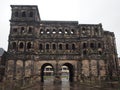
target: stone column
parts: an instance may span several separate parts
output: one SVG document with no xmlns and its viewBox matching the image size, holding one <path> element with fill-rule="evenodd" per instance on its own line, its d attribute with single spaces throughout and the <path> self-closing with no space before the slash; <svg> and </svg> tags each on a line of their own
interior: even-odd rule
<svg viewBox="0 0 120 90">
<path fill-rule="evenodd" d="M 79 65 L 80 63 L 79 69 L 80 67 L 79 71 L 80 69 L 79 74 L 79 79 L 81 83 L 82 79 L 81 77 L 82 75 L 82 60 L 80 60 Z"/>
<path fill-rule="evenodd" d="M 61 79 L 59 71 L 60 70 L 59 61 L 56 60 L 55 71 L 55 76 L 54 83 L 57 84 L 61 83 Z"/>
<path fill-rule="evenodd" d="M 13 76 L 13 80 L 17 79 L 16 78 L 16 60 L 14 60 L 14 67 Z"/>
<path fill-rule="evenodd" d="M 97 60 L 97 75 L 98 79 L 97 77 L 98 81 L 100 78 L 100 71 L 99 64 L 99 60 Z"/>
<path fill-rule="evenodd" d="M 79 69 L 80 65 L 78 64 L 80 64 L 78 60 L 75 65 L 73 66 L 74 68 L 74 72 L 73 70 L 74 74 L 74 80 L 76 83 L 79 79 L 78 75 L 79 77 Z"/>
<path fill-rule="evenodd" d="M 25 83 L 24 79 L 25 75 L 25 60 L 23 60 L 23 68 L 22 72 L 23 70 L 21 80 L 21 84 L 23 87 Z"/>
<path fill-rule="evenodd" d="M 31 80 L 30 78 L 32 84 L 33 83 L 36 81 L 32 79 L 34 79 L 34 73 L 35 75 L 34 70 L 34 56 L 32 56 L 31 65 L 32 63 L 31 67 L 32 65 L 31 70 Z"/>
<path fill-rule="evenodd" d="M 78 80 L 80 81 L 81 80 L 82 68 L 82 61 L 80 59 L 78 62 Z"/>
<path fill-rule="evenodd" d="M 91 60 L 89 58 L 89 72 L 90 82 L 91 80 L 91 75 L 92 77 L 91 70 Z"/>
<path fill-rule="evenodd" d="M 73 77 L 75 83 L 76 82 L 78 81 L 78 73 L 76 69 L 75 70 L 73 73 L 74 73 L 74 79 Z"/>
</svg>

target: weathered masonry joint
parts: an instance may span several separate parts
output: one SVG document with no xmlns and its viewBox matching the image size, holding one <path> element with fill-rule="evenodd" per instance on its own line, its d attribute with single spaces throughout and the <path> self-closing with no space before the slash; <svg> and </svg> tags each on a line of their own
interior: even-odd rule
<svg viewBox="0 0 120 90">
<path fill-rule="evenodd" d="M 41 20 L 38 9 L 39 8 L 35 5 L 11 5 L 11 11 L 12 11 L 10 23 L 10 32 L 9 37 L 8 54 L 7 65 L 6 74 L 6 78 L 12 79 L 16 79 L 33 78 L 34 80 L 43 81 L 43 77 L 44 73 L 43 71 L 45 67 L 49 65 L 53 68 L 53 72 L 54 76 L 60 76 L 61 71 L 60 70 L 63 65 L 68 67 L 70 72 L 70 81 L 74 81 L 95 80 L 109 80 L 117 78 L 118 74 L 118 62 L 116 46 L 114 33 L 112 32 L 106 31 L 102 28 L 102 24 L 79 24 L 78 21 L 45 21 Z"/>
</svg>

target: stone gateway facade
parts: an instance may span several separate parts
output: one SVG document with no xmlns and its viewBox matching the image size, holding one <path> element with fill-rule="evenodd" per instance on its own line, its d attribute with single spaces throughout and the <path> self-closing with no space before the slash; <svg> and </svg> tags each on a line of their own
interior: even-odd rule
<svg viewBox="0 0 120 90">
<path fill-rule="evenodd" d="M 96 80 L 100 80 L 115 79 L 118 75 L 118 60 L 116 46 L 114 32 L 104 31 L 101 24 L 79 24 L 78 21 L 45 21 L 41 20 L 38 9 L 39 8 L 35 5 L 11 5 L 11 10 L 10 29 L 8 50 L 7 63 L 6 74 L 6 78 L 11 79 L 20 79 L 31 78 L 35 80 L 44 81 L 43 77 L 44 75 L 44 69 L 46 66 L 50 66 L 53 68 L 53 72 L 55 77 L 60 77 L 61 73 L 61 70 L 62 66 L 67 66 L 69 70 L 69 80 L 72 81 Z"/>
</svg>

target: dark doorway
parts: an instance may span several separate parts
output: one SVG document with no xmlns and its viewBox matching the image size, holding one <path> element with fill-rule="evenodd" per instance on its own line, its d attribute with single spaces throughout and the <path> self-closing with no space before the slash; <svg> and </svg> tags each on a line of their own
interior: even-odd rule
<svg viewBox="0 0 120 90">
<path fill-rule="evenodd" d="M 69 75 L 68 78 L 69 82 L 73 82 L 74 73 L 74 69 L 72 64 L 68 63 L 66 63 L 62 65 L 68 67 L 68 71 L 69 69 L 68 74 Z"/>
<path fill-rule="evenodd" d="M 49 77 L 54 76 L 54 69 L 52 65 L 48 63 L 46 63 L 42 65 L 41 70 L 41 82 L 44 82 L 45 80 L 46 79 L 51 78 Z"/>
</svg>

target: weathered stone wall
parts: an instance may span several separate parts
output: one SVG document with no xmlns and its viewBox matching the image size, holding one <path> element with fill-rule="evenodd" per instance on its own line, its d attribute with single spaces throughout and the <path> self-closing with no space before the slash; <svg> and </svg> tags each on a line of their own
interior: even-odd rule
<svg viewBox="0 0 120 90">
<path fill-rule="evenodd" d="M 60 70 L 62 65 L 66 65 L 70 70 L 71 75 L 74 79 L 74 81 L 83 80 L 81 79 L 85 78 L 85 80 L 105 80 L 106 77 L 110 78 L 118 75 L 118 68 L 117 53 L 114 33 L 106 31 L 104 31 L 101 24 L 80 24 L 79 25 L 77 21 L 41 21 L 37 7 L 38 6 L 27 6 L 13 5 L 12 8 L 12 14 L 10 22 L 10 33 L 9 37 L 8 54 L 9 52 L 8 58 L 6 74 L 8 78 L 9 77 L 18 79 L 28 77 L 39 77 L 39 81 L 42 78 L 43 68 L 48 65 L 52 66 L 54 69 L 54 74 L 56 75 L 60 75 Z"/>
</svg>

